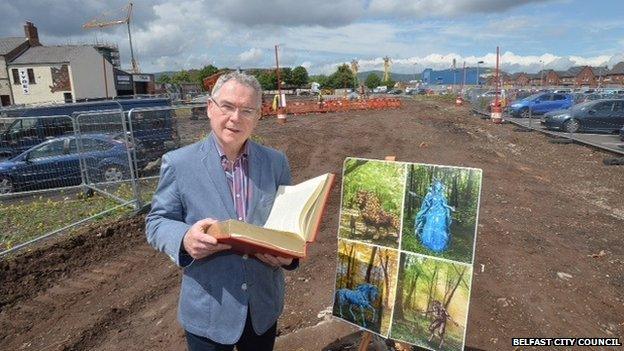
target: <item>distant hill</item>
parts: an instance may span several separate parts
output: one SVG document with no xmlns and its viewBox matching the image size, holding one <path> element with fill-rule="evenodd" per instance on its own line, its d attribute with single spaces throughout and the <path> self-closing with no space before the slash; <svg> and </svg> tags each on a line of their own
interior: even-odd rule
<svg viewBox="0 0 624 351">
<path fill-rule="evenodd" d="M 414 74 L 409 74 L 395 73 L 391 72 L 391 76 L 392 80 L 396 81 L 400 81 L 407 82 L 411 80 L 414 80 Z M 381 78 L 383 78 L 383 71 L 377 70 L 372 70 L 374 71 L 370 71 L 360 72 L 358 74 L 358 79 L 361 81 L 365 81 L 367 77 L 371 74 L 375 74 L 379 76 Z M 420 74 L 416 74 L 416 80 L 420 80 Z"/>
</svg>

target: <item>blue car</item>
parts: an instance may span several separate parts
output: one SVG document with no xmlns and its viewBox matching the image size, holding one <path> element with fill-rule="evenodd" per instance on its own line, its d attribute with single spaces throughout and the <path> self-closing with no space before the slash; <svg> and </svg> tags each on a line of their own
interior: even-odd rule
<svg viewBox="0 0 624 351">
<path fill-rule="evenodd" d="M 81 170 L 77 142 L 80 140 L 82 150 L 87 169 L 87 173 L 91 181 L 120 181 L 129 177 L 130 170 L 127 151 L 133 147 L 130 143 L 126 143 L 122 134 L 112 135 L 102 134 L 83 135 L 80 139 L 73 136 L 62 137 L 49 140 L 29 149 L 17 156 L 0 163 L 0 194 L 6 194 L 21 191 L 77 185 L 81 184 Z"/>
<path fill-rule="evenodd" d="M 553 130 L 560 130 L 568 133 L 585 132 L 600 132 L 617 133 L 624 125 L 624 99 L 601 99 L 578 104 L 567 110 L 563 110 L 553 111 L 545 114 L 541 122 L 546 128 Z"/>
<path fill-rule="evenodd" d="M 569 108 L 574 105 L 573 95 L 569 94 L 549 93 L 539 93 L 537 94 L 531 95 L 523 99 L 515 101 L 509 106 L 508 112 L 514 117 L 528 118 L 531 115 L 543 114 L 551 111 L 565 109 Z"/>
<path fill-rule="evenodd" d="M 84 103 L 77 103 L 25 108 L 0 108 L 0 117 L 14 120 L 0 131 L 0 157 L 12 157 L 46 140 L 67 135 L 74 133 L 74 126 L 69 116 L 76 117 L 81 133 L 108 133 L 119 132 L 123 130 L 120 116 L 114 111 L 119 111 L 120 106 L 127 115 L 131 109 L 139 109 L 133 113 L 131 126 L 128 122 L 127 130 L 132 129 L 134 137 L 141 139 L 146 146 L 161 154 L 171 149 L 179 147 L 179 142 L 169 99 L 157 98 L 159 99 L 133 99 L 113 101 L 108 100 Z"/>
</svg>

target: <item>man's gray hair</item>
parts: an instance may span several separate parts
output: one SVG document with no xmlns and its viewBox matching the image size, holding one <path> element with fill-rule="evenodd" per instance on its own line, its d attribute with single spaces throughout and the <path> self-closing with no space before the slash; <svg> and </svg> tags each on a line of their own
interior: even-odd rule
<svg viewBox="0 0 624 351">
<path fill-rule="evenodd" d="M 217 98 L 222 87 L 227 81 L 233 80 L 254 90 L 256 94 L 258 102 L 258 107 L 261 107 L 262 103 L 262 94 L 263 94 L 261 85 L 255 77 L 242 72 L 234 71 L 221 75 L 216 82 L 212 90 L 211 97 L 213 98 Z"/>
</svg>

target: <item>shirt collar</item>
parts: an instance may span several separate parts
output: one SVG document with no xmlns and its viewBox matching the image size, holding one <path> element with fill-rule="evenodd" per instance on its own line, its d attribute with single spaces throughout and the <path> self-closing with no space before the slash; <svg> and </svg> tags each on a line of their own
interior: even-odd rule
<svg viewBox="0 0 624 351">
<path fill-rule="evenodd" d="M 214 137 L 213 142 L 215 147 L 221 160 L 222 161 L 227 160 L 227 157 L 216 139 Z M 240 158 L 247 158 L 249 153 L 249 144 L 248 140 L 246 140 L 242 147 L 242 151 L 241 153 L 234 162 L 238 160 Z"/>
</svg>

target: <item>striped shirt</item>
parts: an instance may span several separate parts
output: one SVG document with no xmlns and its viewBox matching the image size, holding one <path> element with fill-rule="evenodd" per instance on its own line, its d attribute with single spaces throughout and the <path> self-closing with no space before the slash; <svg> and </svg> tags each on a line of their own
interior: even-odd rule
<svg viewBox="0 0 624 351">
<path fill-rule="evenodd" d="M 251 200 L 251 194 L 249 176 L 248 146 L 247 142 L 243 145 L 242 152 L 233 162 L 229 161 L 218 143 L 215 140 L 215 146 L 220 157 L 222 166 L 225 173 L 232 196 L 237 216 L 239 221 L 245 221 L 247 217 L 247 207 Z"/>
</svg>

